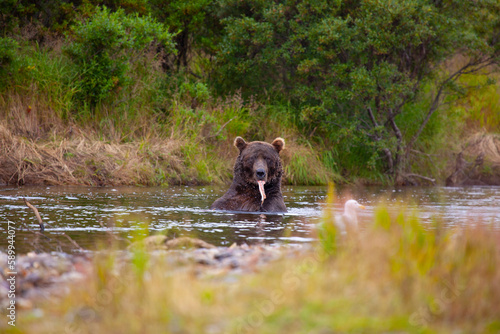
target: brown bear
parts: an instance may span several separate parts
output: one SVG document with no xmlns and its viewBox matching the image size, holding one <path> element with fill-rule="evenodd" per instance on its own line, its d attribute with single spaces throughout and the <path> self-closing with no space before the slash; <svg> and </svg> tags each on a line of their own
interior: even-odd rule
<svg viewBox="0 0 500 334">
<path fill-rule="evenodd" d="M 270 144 L 265 142 L 257 141 L 247 143 L 243 138 L 237 137 L 233 144 L 238 148 L 240 152 L 235 164 L 233 181 L 228 191 L 220 198 L 215 201 L 210 208 L 218 210 L 257 212 L 287 212 L 281 191 L 281 180 L 283 171 L 279 155 L 279 153 L 284 147 L 285 143 L 282 138 L 277 138 Z"/>
</svg>

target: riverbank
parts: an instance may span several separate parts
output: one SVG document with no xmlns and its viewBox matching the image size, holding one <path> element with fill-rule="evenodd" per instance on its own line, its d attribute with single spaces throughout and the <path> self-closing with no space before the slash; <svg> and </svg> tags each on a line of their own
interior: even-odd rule
<svg viewBox="0 0 500 334">
<path fill-rule="evenodd" d="M 489 84 L 491 77 L 483 74 L 464 77 L 462 84 L 482 89 L 467 91 L 466 99 L 459 99 L 429 121 L 429 130 L 421 132 L 422 144 L 407 153 L 405 167 L 396 174 L 385 167 L 383 150 L 363 136 L 367 135 L 363 129 L 338 125 L 330 138 L 318 134 L 323 126 L 333 126 L 322 122 L 313 127 L 305 126 L 306 121 L 317 116 L 314 109 L 297 109 L 283 102 L 244 97 L 238 92 L 220 97 L 202 80 L 194 80 L 182 73 L 173 74 L 161 71 L 162 61 L 154 52 L 145 53 L 142 60 L 129 68 L 127 85 L 116 89 L 110 97 L 92 105 L 78 101 L 79 91 L 74 85 L 76 67 L 64 51 L 65 41 L 56 38 L 51 45 L 41 47 L 28 42 L 19 47 L 12 63 L 12 82 L 0 86 L 0 183 L 12 185 L 80 185 L 103 186 L 136 185 L 225 184 L 230 182 L 237 151 L 232 144 L 237 135 L 249 140 L 271 141 L 280 135 L 286 143 L 282 156 L 285 171 L 283 183 L 297 185 L 325 185 L 330 181 L 355 184 L 442 184 L 453 174 L 468 174 L 468 170 L 456 164 L 457 155 L 467 146 L 470 135 L 486 131 L 486 136 L 494 138 L 499 122 L 496 104 L 499 94 L 498 85 Z M 495 174 L 498 167 L 498 156 L 488 160 L 479 169 L 475 164 L 479 151 L 465 157 L 466 167 L 476 172 L 482 168 L 485 174 Z M 408 109 L 424 109 L 430 95 Z M 408 142 L 415 130 L 410 128 L 402 133 Z M 496 178 L 473 175 L 470 179 L 491 180 Z M 403 124 L 414 124 L 418 119 L 410 119 Z"/>
<path fill-rule="evenodd" d="M 430 154 L 413 153 L 422 158 L 414 167 L 419 174 L 404 174 L 399 181 L 386 174 L 373 170 L 369 173 L 359 173 L 365 162 L 357 162 L 348 170 L 342 167 L 343 161 L 336 161 L 331 151 L 300 134 L 298 128 L 288 121 L 281 122 L 277 115 L 261 116 L 266 107 L 245 103 L 238 95 L 223 101 L 208 100 L 202 107 L 193 108 L 187 104 L 170 105 L 168 115 L 150 111 L 120 120 L 106 108 L 98 113 L 79 120 L 71 118 L 63 120 L 47 101 L 34 101 L 34 95 L 27 99 L 9 92 L 0 99 L 0 185 L 72 185 L 111 186 L 132 185 L 149 186 L 227 184 L 231 181 L 233 165 L 237 154 L 232 142 L 236 136 L 271 141 L 278 135 L 285 137 L 286 145 L 281 154 L 284 167 L 284 184 L 299 185 L 326 185 L 329 181 L 365 185 L 384 185 L 397 183 L 409 185 L 498 185 L 500 165 L 498 154 L 500 147 L 499 135 L 492 131 L 486 132 L 475 125 L 468 130 L 461 130 L 464 134 L 458 142 L 441 133 L 447 140 L 429 148 Z"/>
<path fill-rule="evenodd" d="M 189 106 L 181 104 L 170 108 L 168 120 L 164 115 L 149 111 L 126 120 L 117 120 L 115 115 L 106 111 L 83 120 L 63 120 L 42 101 L 31 104 L 27 101 L 6 98 L 7 103 L 1 107 L 5 110 L 0 116 L 0 184 L 13 185 L 75 185 L 108 186 L 137 185 L 148 186 L 226 184 L 232 180 L 233 165 L 238 153 L 233 144 L 234 138 L 242 133 L 257 132 L 258 139 L 270 141 L 275 138 L 277 133 L 286 137 L 286 148 L 281 154 L 285 170 L 284 184 L 295 184 L 324 185 L 330 180 L 342 180 L 340 176 L 328 169 L 320 159 L 321 154 L 299 136 L 295 128 L 284 126 L 268 118 L 264 118 L 270 129 L 260 128 L 255 120 L 250 124 L 249 119 L 257 118 L 257 107 L 248 106 L 237 95 L 224 101 L 210 101 L 204 104 L 203 110 L 194 110 Z"/>
<path fill-rule="evenodd" d="M 161 136 L 124 142 L 99 139 L 97 133 L 74 125 L 32 138 L 20 135 L 0 121 L 0 185 L 77 185 L 100 186 L 150 186 L 228 184 L 232 178 L 232 169 L 237 154 L 229 138 L 210 145 L 201 142 L 193 143 L 180 138 L 165 138 Z M 449 155 L 445 170 L 441 170 L 439 179 L 416 175 L 406 185 L 442 185 L 453 186 L 500 185 L 500 157 L 500 135 L 478 132 L 464 141 L 462 150 Z M 297 144 L 292 137 L 282 155 L 285 171 L 283 184 L 302 185 L 325 185 L 330 181 L 341 183 L 355 183 L 361 185 L 385 185 L 393 181 L 382 178 L 377 181 L 369 178 L 345 178 L 326 168 L 318 158 L 318 153 L 306 146 Z"/>
<path fill-rule="evenodd" d="M 15 328 L 2 322 L 1 327 L 7 333 L 62 333 L 66 332 L 97 333 L 123 332 L 134 333 L 163 331 L 176 332 L 244 333 L 318 333 L 333 331 L 342 333 L 359 332 L 447 333 L 466 332 L 497 333 L 500 328 L 499 318 L 500 290 L 497 283 L 500 278 L 500 235 L 487 227 L 448 229 L 439 226 L 426 232 L 415 218 L 403 214 L 393 217 L 382 208 L 378 211 L 372 226 L 358 234 L 339 238 L 328 216 L 315 232 L 317 241 L 307 247 L 267 246 L 237 246 L 190 250 L 149 251 L 141 247 L 127 251 L 101 251 L 90 255 L 32 254 L 18 257 L 19 280 L 34 291 L 42 291 L 45 274 L 61 277 L 51 283 L 57 293 L 41 294 L 41 299 L 20 303 Z"/>
<path fill-rule="evenodd" d="M 28 138 L 17 134 L 4 125 L 0 124 L 0 178 L 4 184 L 21 185 L 87 185 L 94 186 L 127 185 L 153 185 L 196 181 L 197 177 L 181 172 L 187 168 L 181 156 L 181 142 L 177 140 L 169 140 L 159 139 L 146 143 L 137 141 L 124 143 L 105 141 L 94 138 L 95 134 L 73 126 L 68 127 L 67 131 L 44 134 L 43 138 Z"/>
</svg>

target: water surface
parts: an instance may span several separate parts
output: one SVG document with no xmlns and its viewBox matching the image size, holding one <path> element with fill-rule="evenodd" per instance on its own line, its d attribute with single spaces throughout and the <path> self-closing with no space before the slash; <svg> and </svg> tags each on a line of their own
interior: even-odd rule
<svg viewBox="0 0 500 334">
<path fill-rule="evenodd" d="M 307 243 L 314 239 L 311 229 L 320 219 L 327 191 L 326 187 L 310 187 L 290 186 L 284 187 L 283 193 L 289 212 L 284 214 L 249 214 L 209 211 L 210 204 L 224 193 L 226 187 L 132 187 L 104 188 L 67 186 L 27 187 L 0 187 L 0 249 L 5 250 L 7 245 L 7 225 L 9 221 L 16 224 L 16 248 L 20 253 L 34 250 L 69 250 L 71 246 L 67 238 L 60 234 L 65 233 L 85 249 L 95 249 L 99 247 L 109 247 L 111 241 L 119 238 L 131 240 L 139 235 L 161 233 L 171 236 L 194 236 L 218 246 L 228 246 L 234 243 Z M 443 187 L 421 188 L 417 187 L 397 189 L 391 188 L 367 187 L 338 189 L 337 210 L 341 211 L 341 205 L 347 198 L 354 198 L 368 208 L 359 214 L 362 228 L 370 224 L 376 204 L 383 201 L 390 211 L 396 211 L 403 204 L 408 211 L 414 211 L 421 217 L 422 223 L 431 226 L 432 220 L 438 220 L 447 225 L 492 224 L 500 230 L 500 187 L 475 187 L 461 188 Z M 43 235 L 32 233 L 39 230 L 35 214 L 23 203 L 23 197 L 37 207 L 46 225 Z M 127 241 L 114 241 L 122 247 L 127 246 Z"/>
</svg>

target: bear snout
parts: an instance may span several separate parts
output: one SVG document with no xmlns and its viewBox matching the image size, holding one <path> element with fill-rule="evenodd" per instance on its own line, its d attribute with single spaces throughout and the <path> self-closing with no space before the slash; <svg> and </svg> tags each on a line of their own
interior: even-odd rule
<svg viewBox="0 0 500 334">
<path fill-rule="evenodd" d="M 258 168 L 256 171 L 256 176 L 257 180 L 265 180 L 266 176 L 266 172 L 265 169 L 261 168 Z"/>
<path fill-rule="evenodd" d="M 255 162 L 253 166 L 254 176 L 257 182 L 258 181 L 267 181 L 267 173 L 268 175 L 267 165 L 264 159 L 260 158 L 255 161 Z"/>
</svg>

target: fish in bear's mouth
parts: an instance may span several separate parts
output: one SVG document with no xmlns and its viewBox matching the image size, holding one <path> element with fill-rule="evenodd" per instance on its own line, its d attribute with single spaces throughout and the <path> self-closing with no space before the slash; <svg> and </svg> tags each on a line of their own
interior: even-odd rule
<svg viewBox="0 0 500 334">
<path fill-rule="evenodd" d="M 266 198 L 265 189 L 264 191 L 264 186 L 266 182 L 262 180 L 263 181 L 257 181 L 259 189 L 261 196 L 261 206 Z"/>
</svg>

